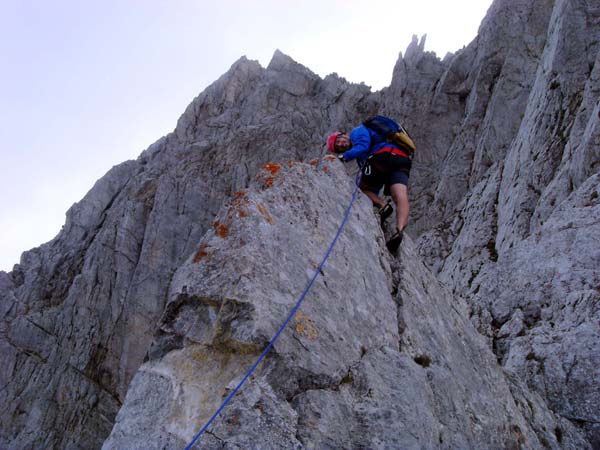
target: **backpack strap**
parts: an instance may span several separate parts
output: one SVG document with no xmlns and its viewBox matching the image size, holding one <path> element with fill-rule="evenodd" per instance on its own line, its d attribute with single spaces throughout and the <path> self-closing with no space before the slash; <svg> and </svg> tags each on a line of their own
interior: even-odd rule
<svg viewBox="0 0 600 450">
<path fill-rule="evenodd" d="M 390 147 L 384 147 L 375 152 L 373 155 L 375 155 L 383 153 L 391 153 L 395 155 L 401 156 L 406 158 L 410 158 L 409 154 L 395 147 L 388 146 Z"/>
</svg>

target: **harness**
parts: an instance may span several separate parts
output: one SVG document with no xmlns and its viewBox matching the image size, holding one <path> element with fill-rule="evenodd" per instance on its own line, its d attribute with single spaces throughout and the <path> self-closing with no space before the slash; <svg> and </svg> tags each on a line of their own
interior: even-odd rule
<svg viewBox="0 0 600 450">
<path fill-rule="evenodd" d="M 375 152 L 374 152 L 372 156 L 375 155 L 383 153 L 391 153 L 395 155 L 401 156 L 406 158 L 410 158 L 408 154 L 401 150 L 395 147 L 385 147 L 381 149 Z"/>
<path fill-rule="evenodd" d="M 402 150 L 395 147 L 390 146 L 386 146 L 378 150 L 370 155 L 365 162 L 363 168 L 363 172 L 365 176 L 370 176 L 372 172 L 371 165 L 371 159 L 376 155 L 386 153 L 390 153 L 394 155 L 409 159 L 411 159 L 407 153 Z M 408 173 L 408 169 L 401 169 Z"/>
</svg>

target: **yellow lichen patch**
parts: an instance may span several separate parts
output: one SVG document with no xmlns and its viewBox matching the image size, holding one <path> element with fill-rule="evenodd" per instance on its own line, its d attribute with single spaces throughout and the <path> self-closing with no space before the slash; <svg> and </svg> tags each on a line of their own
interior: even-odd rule
<svg viewBox="0 0 600 450">
<path fill-rule="evenodd" d="M 207 251 L 208 245 L 205 243 L 200 246 L 193 259 L 193 263 L 198 263 L 203 259 L 209 256 L 209 254 Z"/>
<path fill-rule="evenodd" d="M 257 206 L 257 208 L 262 215 L 269 224 L 274 224 L 274 221 L 272 217 L 266 208 L 262 203 L 258 203 Z"/>
<path fill-rule="evenodd" d="M 295 318 L 295 331 L 299 334 L 307 338 L 308 340 L 313 341 L 318 338 L 318 333 L 316 328 L 313 322 L 306 314 L 298 313 Z"/>
<path fill-rule="evenodd" d="M 208 354 L 200 347 L 196 347 L 198 348 L 192 348 L 189 353 L 190 358 L 197 362 L 203 363 L 204 362 L 208 359 Z"/>
<path fill-rule="evenodd" d="M 200 429 L 209 419 L 222 403 L 223 395 L 234 381 L 241 379 L 247 369 L 256 358 L 258 353 L 251 355 L 241 355 L 223 354 L 205 346 L 192 344 L 182 349 L 169 352 L 150 369 L 170 379 L 173 385 L 177 387 L 170 416 L 166 423 L 169 432 L 181 436 L 186 436 L 190 429 Z M 202 377 L 197 376 L 201 373 Z"/>
</svg>

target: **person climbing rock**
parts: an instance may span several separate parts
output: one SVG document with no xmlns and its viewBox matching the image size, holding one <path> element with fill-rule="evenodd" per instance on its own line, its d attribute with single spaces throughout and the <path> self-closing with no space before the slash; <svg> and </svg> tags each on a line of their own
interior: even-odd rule
<svg viewBox="0 0 600 450">
<path fill-rule="evenodd" d="M 327 141 L 328 150 L 340 155 L 338 157 L 343 163 L 355 159 L 363 172 L 361 177 L 360 188 L 379 209 L 382 226 L 393 211 L 391 204 L 387 203 L 380 196 L 381 189 L 385 187 L 384 194 L 390 194 L 396 206 L 396 228 L 395 232 L 386 244 L 390 252 L 395 252 L 401 243 L 403 236 L 403 231 L 407 224 L 410 208 L 408 197 L 408 183 L 412 162 L 410 157 L 415 145 L 405 131 L 391 119 L 381 116 L 377 116 L 355 128 L 348 134 L 342 131 L 337 131 L 331 134 Z M 383 125 L 390 123 L 393 132 L 396 128 L 406 135 L 403 140 L 391 142 L 389 127 Z"/>
</svg>

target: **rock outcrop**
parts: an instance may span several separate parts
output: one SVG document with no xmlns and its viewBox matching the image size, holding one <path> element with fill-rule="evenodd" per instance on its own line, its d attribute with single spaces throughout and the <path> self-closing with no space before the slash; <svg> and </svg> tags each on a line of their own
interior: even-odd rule
<svg viewBox="0 0 600 450">
<path fill-rule="evenodd" d="M 354 448 L 584 448 L 588 445 L 567 421 L 550 413 L 537 396 L 528 396 L 529 405 L 510 392 L 517 388 L 503 373 L 486 342 L 469 321 L 464 304 L 445 291 L 417 257 L 414 246 L 408 239 L 398 260 L 392 260 L 385 249 L 377 221 L 365 198 L 360 198 L 323 272 L 288 330 L 281 335 L 268 358 L 198 444 L 197 448 L 329 449 Z M 217 215 L 216 227 L 205 235 L 197 249 L 174 275 L 168 303 L 149 359 L 134 378 L 112 433 L 102 448 L 155 449 L 184 447 L 219 406 L 227 392 L 235 386 L 283 322 L 321 260 L 343 216 L 345 204 L 352 195 L 352 185 L 334 157 L 320 168 L 296 163 L 271 178 L 270 171 L 259 175 L 257 182 L 234 196 L 234 200 Z"/>
<path fill-rule="evenodd" d="M 495 0 L 471 45 L 440 60 L 415 39 L 398 61 L 390 87 L 376 93 L 334 75 L 322 79 L 277 50 L 267 69 L 244 58 L 190 103 L 173 132 L 149 147 L 138 159 L 115 166 L 68 212 L 65 225 L 55 240 L 25 253 L 11 273 L 0 272 L 0 413 L 0 449 L 182 448 L 263 349 L 314 271 L 338 226 L 353 185 L 338 161 L 320 161 L 326 134 L 334 128 L 350 128 L 376 112 L 391 114 L 408 127 L 419 147 L 411 175 L 412 216 L 409 234 L 397 259 L 383 250 L 383 236 L 364 197 L 359 200 L 326 268 L 296 318 L 256 373 L 199 444 L 198 448 L 289 448 L 600 448 L 600 252 L 600 176 L 600 8 L 586 0 Z"/>
<path fill-rule="evenodd" d="M 1 273 L 1 350 L 4 363 L 0 376 L 1 400 L 7 407 L 1 413 L 0 447 L 9 449 L 38 448 L 99 448 L 111 429 L 132 378 L 145 357 L 166 304 L 171 278 L 212 224 L 215 215 L 225 200 L 245 185 L 266 162 L 311 158 L 321 153 L 323 135 L 329 122 L 358 122 L 357 105 L 368 115 L 376 110 L 373 96 L 365 86 L 353 86 L 334 76 L 323 80 L 278 51 L 267 69 L 242 57 L 228 72 L 194 100 L 181 117 L 174 132 L 156 142 L 137 159 L 115 167 L 93 187 L 84 199 L 69 210 L 64 228 L 54 240 L 25 254 L 10 274 Z"/>
</svg>

